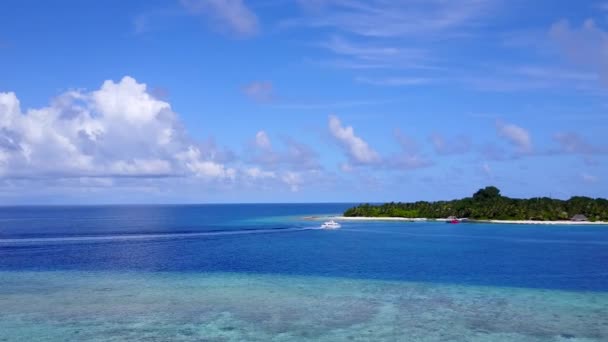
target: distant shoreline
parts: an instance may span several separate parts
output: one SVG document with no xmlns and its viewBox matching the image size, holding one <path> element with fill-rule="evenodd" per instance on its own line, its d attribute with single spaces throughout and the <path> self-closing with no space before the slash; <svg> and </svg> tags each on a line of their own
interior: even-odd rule
<svg viewBox="0 0 608 342">
<path fill-rule="evenodd" d="M 505 224 L 517 224 L 540 225 L 608 225 L 608 222 L 604 221 L 597 221 L 593 222 L 589 221 L 572 221 L 568 220 L 552 221 L 515 220 L 484 220 L 466 219 L 466 222 L 471 223 L 482 223 Z M 330 219 L 342 221 L 389 221 L 412 222 L 446 222 L 447 219 L 410 218 L 398 217 L 368 217 L 358 216 L 354 217 L 340 216 L 307 216 L 303 219 L 312 220 L 319 220 Z"/>
</svg>

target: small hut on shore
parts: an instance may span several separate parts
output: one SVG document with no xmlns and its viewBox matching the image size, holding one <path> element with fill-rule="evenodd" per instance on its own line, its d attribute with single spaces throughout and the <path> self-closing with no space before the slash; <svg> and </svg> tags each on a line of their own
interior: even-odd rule
<svg viewBox="0 0 608 342">
<path fill-rule="evenodd" d="M 571 219 L 571 221 L 581 222 L 586 221 L 588 221 L 588 219 L 585 215 L 579 214 L 575 214 Z"/>
</svg>

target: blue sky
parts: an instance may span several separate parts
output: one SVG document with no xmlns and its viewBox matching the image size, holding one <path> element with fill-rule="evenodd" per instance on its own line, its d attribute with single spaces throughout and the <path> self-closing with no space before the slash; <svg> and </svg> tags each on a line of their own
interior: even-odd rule
<svg viewBox="0 0 608 342">
<path fill-rule="evenodd" d="M 608 1 L 439 0 L 297 0 L 55 1 L 5 0 L 0 13 L 0 204 L 261 202 L 402 201 L 447 199 L 469 195 L 480 187 L 492 184 L 513 197 L 585 195 L 595 197 L 608 197 Z"/>
</svg>

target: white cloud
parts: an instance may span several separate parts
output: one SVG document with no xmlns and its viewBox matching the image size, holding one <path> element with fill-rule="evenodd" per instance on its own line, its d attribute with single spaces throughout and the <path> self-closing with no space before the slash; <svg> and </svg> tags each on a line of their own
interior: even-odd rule
<svg viewBox="0 0 608 342">
<path fill-rule="evenodd" d="M 408 47 L 363 41 L 350 41 L 338 36 L 333 36 L 332 38 L 319 44 L 322 47 L 333 53 L 343 60 L 338 62 L 333 62 L 333 66 L 356 69 L 404 68 L 417 68 L 421 69 L 430 68 L 427 64 L 433 60 L 426 49 Z"/>
<path fill-rule="evenodd" d="M 242 172 L 245 181 L 245 185 L 268 189 L 286 186 L 293 192 L 299 192 L 303 185 L 315 183 L 324 180 L 326 176 L 319 164 L 317 154 L 309 147 L 290 138 L 281 138 L 277 149 L 266 132 L 261 129 L 246 149 L 246 156 L 243 161 L 248 165 Z"/>
<path fill-rule="evenodd" d="M 432 42 L 468 38 L 481 29 L 500 2 L 496 0 L 468 0 L 456 1 L 434 0 L 394 0 L 298 0 L 299 4 L 303 10 L 299 16 L 282 21 L 280 27 L 290 29 L 317 29 L 320 33 L 332 32 L 330 38 L 312 43 L 333 53 L 333 58 L 312 61 L 322 65 L 338 68 L 356 69 L 362 72 L 381 69 L 392 70 L 391 76 L 363 75 L 356 80 L 360 83 L 385 86 L 407 86 L 434 83 L 441 78 L 435 76 L 439 70 L 443 79 L 445 74 L 453 72 L 454 68 L 444 66 L 448 58 L 439 56 L 445 52 Z M 417 71 L 417 74 L 408 73 L 403 76 L 396 74 L 397 70 Z"/>
<path fill-rule="evenodd" d="M 194 175 L 208 179 L 234 179 L 236 172 L 213 158 L 215 152 L 211 149 L 203 150 L 202 146 L 187 136 L 169 103 L 157 99 L 150 95 L 145 85 L 128 76 L 117 82 L 107 81 L 97 90 L 89 92 L 83 91 L 69 91 L 55 98 L 49 106 L 22 111 L 18 98 L 14 93 L 0 93 L 0 175 L 6 178 L 77 177 L 158 177 Z"/>
<path fill-rule="evenodd" d="M 274 100 L 274 93 L 273 84 L 269 81 L 255 81 L 245 86 L 243 89 L 244 94 L 251 99 L 258 102 L 268 102 Z"/>
<path fill-rule="evenodd" d="M 380 157 L 378 153 L 368 145 L 368 143 L 355 134 L 353 127 L 349 126 L 342 126 L 341 122 L 338 117 L 331 115 L 329 118 L 329 129 L 331 134 L 345 150 L 349 158 L 353 163 L 364 164 L 372 164 L 380 161 Z"/>
<path fill-rule="evenodd" d="M 329 27 L 353 34 L 369 37 L 403 37 L 423 34 L 427 37 L 431 34 L 449 31 L 453 31 L 457 28 L 473 27 L 492 7 L 494 1 L 484 0 L 445 1 L 441 0 L 415 1 L 355 0 L 351 1 L 331 0 L 322 1 L 316 0 L 298 1 L 306 10 L 315 9 L 307 12 L 311 16 L 301 19 L 289 21 L 285 25 L 297 25 L 313 27 Z"/>
<path fill-rule="evenodd" d="M 110 80 L 105 81 L 100 90 L 95 91 L 91 94 L 93 109 L 101 113 L 110 121 L 126 121 L 130 124 L 137 126 L 156 120 L 156 116 L 163 111 L 170 111 L 170 106 L 167 102 L 154 100 L 148 92 L 145 84 L 139 83 L 134 79 L 130 77 L 124 77 L 118 84 Z M 75 98 L 85 98 L 80 94 L 75 94 Z"/>
<path fill-rule="evenodd" d="M 271 171 L 267 171 L 263 170 L 258 167 L 252 167 L 245 170 L 245 174 L 249 177 L 253 179 L 261 179 L 272 178 L 270 179 L 276 178 L 276 173 Z"/>
<path fill-rule="evenodd" d="M 521 127 L 514 124 L 504 122 L 500 121 L 497 121 L 496 126 L 498 135 L 503 138 L 507 141 L 512 145 L 516 147 L 518 152 L 523 153 L 528 153 L 532 151 L 532 143 L 530 135 L 528 131 Z"/>
<path fill-rule="evenodd" d="M 302 178 L 300 174 L 296 172 L 291 171 L 287 171 L 289 172 L 284 173 L 281 178 L 283 182 L 289 186 L 292 192 L 296 192 L 300 190 L 300 187 L 302 182 Z"/>
<path fill-rule="evenodd" d="M 223 165 L 210 160 L 205 160 L 202 158 L 202 154 L 199 148 L 193 146 L 189 146 L 187 151 L 177 154 L 177 159 L 183 162 L 189 171 L 191 171 L 196 176 L 204 178 L 217 178 L 234 179 L 236 174 L 236 170 L 231 168 L 227 168 Z"/>
<path fill-rule="evenodd" d="M 110 163 L 109 167 L 110 173 L 114 174 L 123 175 L 145 176 L 148 175 L 170 174 L 172 170 L 171 164 L 167 160 L 153 159 L 134 159 L 130 161 L 121 160 Z"/>
<path fill-rule="evenodd" d="M 259 131 L 256 133 L 255 142 L 256 146 L 261 149 L 267 150 L 272 148 L 272 146 L 269 138 L 266 132 L 264 131 Z"/>
<path fill-rule="evenodd" d="M 254 164 L 262 166 L 266 168 L 285 168 L 303 170 L 316 170 L 320 169 L 317 153 L 308 146 L 298 142 L 290 138 L 281 138 L 282 144 L 281 148 L 275 149 L 269 137 L 265 131 L 262 130 L 257 132 L 252 145 L 253 149 L 248 150 L 249 159 L 248 161 Z"/>
<path fill-rule="evenodd" d="M 243 0 L 181 0 L 180 2 L 191 14 L 203 15 L 207 16 L 214 20 L 219 27 L 239 36 L 245 37 L 254 35 L 260 30 L 257 15 L 247 7 Z"/>
</svg>

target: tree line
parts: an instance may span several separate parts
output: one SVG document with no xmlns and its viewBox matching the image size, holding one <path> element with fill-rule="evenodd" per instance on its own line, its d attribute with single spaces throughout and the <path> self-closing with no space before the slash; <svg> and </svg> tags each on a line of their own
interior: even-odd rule
<svg viewBox="0 0 608 342">
<path fill-rule="evenodd" d="M 578 214 L 585 215 L 589 221 L 608 221 L 608 200 L 601 198 L 596 199 L 580 196 L 576 196 L 566 200 L 555 199 L 544 197 L 525 199 L 518 199 L 502 196 L 499 189 L 493 186 L 489 186 L 476 192 L 473 196 L 457 200 L 432 202 L 422 201 L 408 203 L 392 202 L 379 205 L 363 204 L 350 208 L 344 212 L 344 216 L 381 217 L 426 218 L 445 218 L 451 216 L 463 218 L 490 220 L 537 220 L 542 221 L 567 220 Z"/>
</svg>

